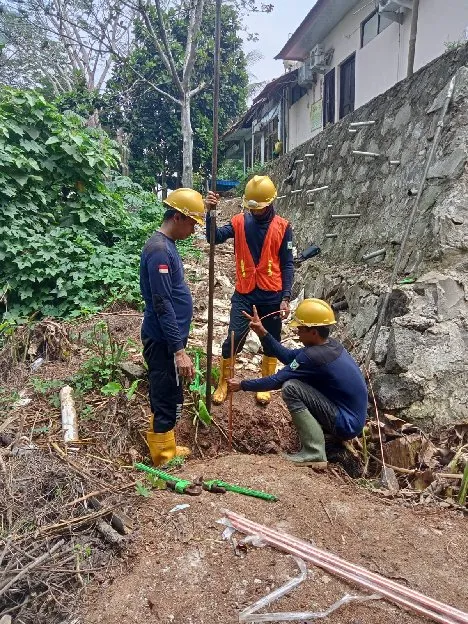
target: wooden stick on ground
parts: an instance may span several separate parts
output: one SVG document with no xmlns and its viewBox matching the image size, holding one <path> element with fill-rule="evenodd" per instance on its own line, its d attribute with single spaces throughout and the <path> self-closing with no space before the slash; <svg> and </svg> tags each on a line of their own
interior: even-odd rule
<svg viewBox="0 0 468 624">
<path fill-rule="evenodd" d="M 4 595 L 14 584 L 27 574 L 34 568 L 49 558 L 58 550 L 65 544 L 65 540 L 61 540 L 50 549 L 50 550 L 38 557 L 20 570 L 16 576 L 10 581 L 0 589 L 0 596 Z"/>
</svg>

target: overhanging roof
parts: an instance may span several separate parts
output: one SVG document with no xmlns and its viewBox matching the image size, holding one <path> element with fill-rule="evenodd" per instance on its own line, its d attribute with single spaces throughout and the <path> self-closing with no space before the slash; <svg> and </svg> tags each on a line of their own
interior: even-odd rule
<svg viewBox="0 0 468 624">
<path fill-rule="evenodd" d="M 229 141 L 236 141 L 249 134 L 255 112 L 259 109 L 277 92 L 281 92 L 285 86 L 295 84 L 297 81 L 298 70 L 294 70 L 284 74 L 268 83 L 254 100 L 252 105 L 245 114 L 232 125 L 222 136 L 222 140 Z"/>
<path fill-rule="evenodd" d="M 358 0 L 317 0 L 315 4 L 303 21 L 274 59 L 293 60 L 303 61 L 308 55 L 311 49 L 316 45 L 322 42 L 329 33 L 358 2 Z"/>
</svg>

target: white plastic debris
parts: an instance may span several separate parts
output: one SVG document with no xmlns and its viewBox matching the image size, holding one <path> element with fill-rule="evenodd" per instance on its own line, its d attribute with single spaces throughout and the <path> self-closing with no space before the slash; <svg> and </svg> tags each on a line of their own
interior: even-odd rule
<svg viewBox="0 0 468 624">
<path fill-rule="evenodd" d="M 259 615 L 258 611 L 263 608 L 270 605 L 291 592 L 295 588 L 306 580 L 308 575 L 306 563 L 302 559 L 294 557 L 300 571 L 300 575 L 289 581 L 284 585 L 265 596 L 239 614 L 239 622 L 277 622 L 314 620 L 326 618 L 338 609 L 352 602 L 363 602 L 381 599 L 381 596 L 374 594 L 370 596 L 359 596 L 347 594 L 324 611 L 320 612 L 301 612 L 265 613 Z"/>
<path fill-rule="evenodd" d="M 188 504 L 181 504 L 177 505 L 168 512 L 170 513 L 174 513 L 188 508 L 191 506 Z"/>
<path fill-rule="evenodd" d="M 36 371 L 41 367 L 45 360 L 41 357 L 38 358 L 32 362 L 31 367 L 31 372 L 35 372 Z"/>
</svg>

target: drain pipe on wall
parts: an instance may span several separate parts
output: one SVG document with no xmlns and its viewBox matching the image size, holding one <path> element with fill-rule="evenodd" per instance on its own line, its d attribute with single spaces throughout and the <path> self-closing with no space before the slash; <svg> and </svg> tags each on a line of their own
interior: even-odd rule
<svg viewBox="0 0 468 624">
<path fill-rule="evenodd" d="M 420 0 L 413 0 L 412 17 L 410 35 L 409 43 L 408 60 L 407 77 L 411 77 L 414 72 L 414 65 L 416 44 L 418 27 L 418 20 L 419 8 Z"/>
<path fill-rule="evenodd" d="M 402 239 L 398 255 L 387 287 L 382 305 L 380 309 L 376 324 L 365 362 L 365 367 L 368 369 L 371 360 L 374 354 L 375 347 L 380 330 L 382 326 L 392 290 L 397 278 L 405 251 L 410 233 L 418 210 L 430 167 L 433 161 L 436 150 L 438 146 L 444 124 L 445 117 L 452 99 L 454 90 L 456 77 L 454 76 L 450 82 L 449 86 L 440 117 L 434 137 L 432 147 L 426 162 L 425 168 L 414 205 L 407 222 L 407 226 Z"/>
</svg>

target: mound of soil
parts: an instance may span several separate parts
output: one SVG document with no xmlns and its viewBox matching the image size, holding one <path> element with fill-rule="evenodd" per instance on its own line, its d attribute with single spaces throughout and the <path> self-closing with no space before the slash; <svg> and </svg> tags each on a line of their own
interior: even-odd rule
<svg viewBox="0 0 468 624">
<path fill-rule="evenodd" d="M 228 508 L 261 523 L 314 542 L 346 559 L 460 608 L 468 609 L 468 574 L 465 555 L 468 551 L 468 536 L 465 519 L 459 514 L 440 509 L 408 508 L 395 501 L 379 498 L 351 483 L 345 483 L 331 474 L 318 474 L 292 466 L 278 457 L 262 457 L 236 454 L 205 461 L 192 461 L 180 470 L 181 477 L 193 478 L 202 474 L 207 478 L 219 478 L 249 487 L 265 490 L 280 496 L 276 504 L 231 493 L 220 495 L 204 492 L 198 497 L 179 496 L 169 491 L 155 491 L 140 512 L 140 532 L 131 557 L 120 577 L 101 575 L 98 587 L 91 588 L 81 622 L 88 624 L 128 624 L 147 621 L 163 624 L 233 624 L 238 621 L 239 612 L 298 574 L 296 565 L 290 557 L 272 548 L 251 548 L 244 554 L 235 551 L 231 544 L 220 539 L 223 528 L 216 522 L 223 516 L 223 509 Z M 350 586 L 317 568 L 311 568 L 308 580 L 280 602 L 271 606 L 267 611 L 290 611 L 323 610 L 347 593 L 363 595 L 363 591 Z M 346 606 L 326 620 L 338 624 L 413 624 L 426 621 L 384 601 L 380 600 Z M 191 505 L 180 511 L 170 511 L 179 504 Z"/>
</svg>

